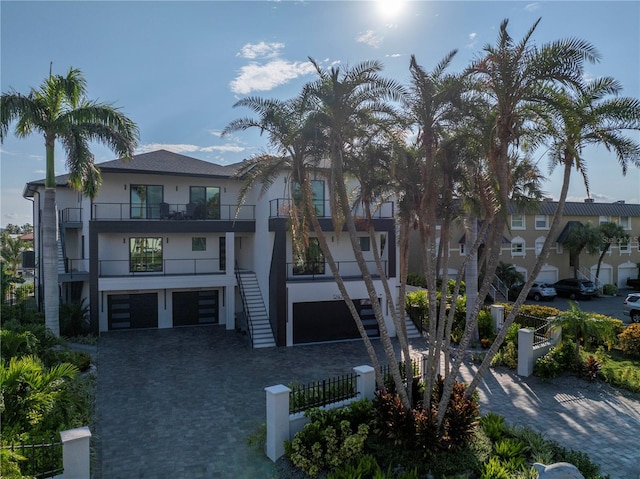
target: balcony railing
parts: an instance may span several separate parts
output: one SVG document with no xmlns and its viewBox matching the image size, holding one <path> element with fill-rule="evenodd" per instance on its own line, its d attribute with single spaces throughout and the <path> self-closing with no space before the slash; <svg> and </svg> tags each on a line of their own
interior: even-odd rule
<svg viewBox="0 0 640 479">
<path fill-rule="evenodd" d="M 279 198 L 270 200 L 270 211 L 269 215 L 271 218 L 278 217 L 288 217 L 293 204 L 293 200 L 289 198 Z M 371 212 L 374 219 L 389 218 L 394 218 L 394 202 L 389 201 L 378 205 L 380 206 Z M 324 218 L 331 217 L 331 211 L 328 199 L 323 201 L 318 200 L 314 200 L 316 214 L 318 218 Z M 352 209 L 352 213 L 354 217 L 363 218 L 365 215 L 361 206 Z"/>
<path fill-rule="evenodd" d="M 311 262 L 301 263 L 298 262 L 294 263 L 287 263 L 287 280 L 311 281 L 320 280 L 329 280 L 333 279 L 333 275 L 328 264 L 321 262 Z M 356 261 L 340 261 L 335 263 L 340 273 L 343 278 L 362 278 L 362 273 Z M 372 277 L 380 277 L 375 261 L 367 261 L 366 264 L 368 270 Z M 387 261 L 382 261 L 382 265 L 384 270 L 384 275 L 388 274 Z"/>
<path fill-rule="evenodd" d="M 175 204 L 163 203 L 146 206 L 132 205 L 128 203 L 93 203 L 91 216 L 92 220 L 107 221 L 138 220 L 144 221 L 155 220 L 204 220 L 208 221 L 231 220 L 255 220 L 255 205 L 246 205 L 228 204 L 213 208 L 193 203 L 183 204 Z"/>
<path fill-rule="evenodd" d="M 82 223 L 82 208 L 64 208 L 59 212 L 60 218 L 61 223 Z"/>
<path fill-rule="evenodd" d="M 135 263 L 129 260 L 99 260 L 99 277 L 107 277 L 140 276 L 195 275 L 218 274 L 224 274 L 225 270 L 220 269 L 220 262 L 219 258 L 210 258 L 206 259 L 165 259 L 159 262 Z"/>
<path fill-rule="evenodd" d="M 89 259 L 77 259 L 65 258 L 65 269 L 66 273 L 71 273 L 69 274 L 78 273 L 85 273 L 89 271 Z"/>
</svg>

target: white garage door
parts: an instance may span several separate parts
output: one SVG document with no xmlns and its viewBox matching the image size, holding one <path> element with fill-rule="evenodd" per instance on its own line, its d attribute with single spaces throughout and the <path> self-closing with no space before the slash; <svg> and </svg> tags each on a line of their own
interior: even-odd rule
<svg viewBox="0 0 640 479">
<path fill-rule="evenodd" d="M 612 284 L 613 279 L 613 268 L 610 264 L 602 263 L 598 279 L 598 285 Z M 595 278 L 596 273 L 597 269 L 597 264 L 592 266 L 590 270 L 591 272 L 591 277 Z"/>
<path fill-rule="evenodd" d="M 548 284 L 552 284 L 558 281 L 558 269 L 555 267 L 547 265 L 542 267 L 542 268 L 536 279 L 538 283 L 539 282 L 543 282 Z"/>
<path fill-rule="evenodd" d="M 634 279 L 638 277 L 638 268 L 634 264 L 628 263 L 629 264 L 620 265 L 618 268 L 618 286 L 620 289 L 627 288 L 627 279 L 632 278 Z"/>
</svg>

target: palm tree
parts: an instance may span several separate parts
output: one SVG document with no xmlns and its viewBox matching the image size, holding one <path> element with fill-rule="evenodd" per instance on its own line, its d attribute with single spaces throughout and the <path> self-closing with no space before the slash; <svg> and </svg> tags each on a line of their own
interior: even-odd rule
<svg viewBox="0 0 640 479">
<path fill-rule="evenodd" d="M 593 227 L 590 223 L 583 224 L 579 222 L 570 223 L 568 234 L 564 242 L 564 246 L 569 250 L 571 264 L 573 265 L 574 274 L 574 278 L 578 278 L 579 264 L 579 258 L 581 253 L 585 251 L 589 254 L 597 254 L 602 246 L 602 240 L 598 228 Z"/>
<path fill-rule="evenodd" d="M 18 277 L 18 270 L 22 262 L 22 252 L 25 246 L 24 242 L 18 237 L 14 238 L 5 232 L 3 232 L 1 238 L 0 256 L 6 268 L 14 277 Z"/>
<path fill-rule="evenodd" d="M 598 229 L 601 236 L 600 256 L 599 257 L 595 276 L 597 281 L 600 275 L 601 265 L 605 254 L 609 251 L 611 244 L 616 243 L 620 245 L 623 244 L 627 244 L 629 240 L 629 236 L 625 231 L 623 227 L 615 223 L 607 222 L 608 223 L 601 224 Z"/>
<path fill-rule="evenodd" d="M 590 313 L 582 311 L 573 301 L 570 301 L 570 310 L 562 313 L 554 318 L 550 321 L 550 327 L 558 326 L 562 328 L 563 336 L 567 336 L 575 339 L 576 343 L 575 356 L 575 365 L 580 366 L 580 346 L 587 340 L 592 337 L 596 337 L 605 341 L 612 345 L 616 340 L 617 334 L 615 326 L 611 320 L 600 317 L 594 316 Z"/>
<path fill-rule="evenodd" d="M 383 66 L 377 61 L 364 62 L 341 70 L 338 66 L 325 70 L 311 58 L 319 79 L 306 85 L 302 93 L 312 105 L 314 122 L 327 138 L 327 146 L 326 151 L 329 161 L 330 198 L 332 217 L 336 231 L 341 230 L 336 226 L 345 223 L 357 263 L 360 269 L 377 322 L 384 351 L 391 370 L 392 376 L 403 404 L 409 411 L 411 407 L 402 379 L 376 290 L 370 273 L 360 247 L 353 215 L 345 182 L 349 167 L 348 160 L 354 157 L 353 152 L 354 146 L 365 143 L 398 116 L 386 100 L 400 101 L 405 90 L 397 83 L 379 76 Z M 395 324 L 399 335 L 403 331 L 399 324 Z M 382 275 L 381 280 L 386 281 L 386 276 Z"/>
<path fill-rule="evenodd" d="M 479 94 L 483 95 L 492 106 L 493 125 L 487 159 L 487 171 L 495 181 L 496 189 L 498 227 L 489 235 L 487 244 L 488 256 L 486 273 L 478 296 L 483 297 L 489 292 L 491 274 L 497 265 L 504 228 L 508 213 L 509 196 L 515 183 L 509 158 L 527 129 L 527 123 L 534 118 L 537 112 L 533 106 L 551 104 L 553 99 L 548 92 L 550 85 L 560 84 L 581 87 L 583 83 L 583 66 L 586 61 L 596 61 L 599 57 L 594 47 L 587 42 L 577 39 L 560 40 L 537 46 L 530 40 L 540 20 L 536 21 L 522 39 L 516 43 L 507 30 L 508 20 L 504 20 L 501 25 L 496 46 L 486 45 L 482 56 L 473 61 L 467 72 L 475 81 Z M 539 271 L 551 245 L 554 241 L 560 218 L 554 218 L 543 250 L 512 310 L 465 394 L 471 395 L 488 369 L 492 358 L 496 353 Z M 445 384 L 443 398 L 448 398 L 453 387 L 453 382 L 462 361 L 456 361 L 451 374 Z M 465 330 L 460 351 L 464 351 L 468 344 L 470 335 Z M 477 301 L 472 312 L 474 318 L 478 313 L 480 305 Z"/>
<path fill-rule="evenodd" d="M 92 198 L 96 197 L 101 181 L 101 176 L 90 150 L 90 142 L 96 141 L 106 145 L 124 160 L 132 156 L 138 140 L 138 128 L 131 120 L 111 104 L 94 102 L 86 99 L 86 81 L 79 69 L 70 68 L 66 76 L 49 74 L 38 89 L 33 89 L 25 96 L 13 90 L 2 94 L 0 117 L 0 142 L 7 135 L 11 122 L 16 122 L 15 135 L 21 139 L 35 132 L 44 135 L 46 154 L 46 170 L 44 204 L 42 217 L 43 229 L 43 271 L 46 326 L 55 334 L 59 336 L 59 306 L 56 233 L 56 189 L 54 159 L 55 144 L 58 140 L 66 152 L 66 165 L 69 171 L 69 185 Z"/>
</svg>

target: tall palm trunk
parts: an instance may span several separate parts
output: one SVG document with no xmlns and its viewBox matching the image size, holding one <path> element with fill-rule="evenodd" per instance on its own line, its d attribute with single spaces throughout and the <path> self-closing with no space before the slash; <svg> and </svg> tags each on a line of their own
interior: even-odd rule
<svg viewBox="0 0 640 479">
<path fill-rule="evenodd" d="M 43 217 L 42 221 L 43 227 L 42 231 L 44 291 L 45 315 L 45 323 L 47 328 L 55 335 L 59 335 L 59 305 L 58 274 L 57 270 L 58 258 L 56 227 L 56 188 L 45 188 L 44 200 Z"/>
</svg>

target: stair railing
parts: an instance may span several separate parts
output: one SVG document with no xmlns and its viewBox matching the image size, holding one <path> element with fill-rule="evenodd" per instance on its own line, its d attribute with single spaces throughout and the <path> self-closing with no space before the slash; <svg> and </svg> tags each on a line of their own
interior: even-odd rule
<svg viewBox="0 0 640 479">
<path fill-rule="evenodd" d="M 250 311 L 246 300 L 246 296 L 244 291 L 244 287 L 241 276 L 239 267 L 236 261 L 235 270 L 235 274 L 237 283 L 239 288 L 240 296 L 242 300 L 244 313 L 249 331 L 250 341 L 251 346 L 253 349 L 253 336 L 254 338 L 253 324 Z"/>
<path fill-rule="evenodd" d="M 509 291 L 505 284 L 503 282 L 497 275 L 494 275 L 494 279 L 493 284 L 498 291 L 503 295 L 506 301 L 509 301 Z M 494 299 L 495 301 L 495 296 Z"/>
</svg>

